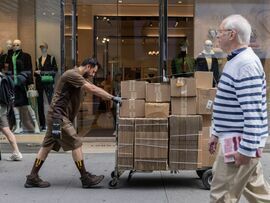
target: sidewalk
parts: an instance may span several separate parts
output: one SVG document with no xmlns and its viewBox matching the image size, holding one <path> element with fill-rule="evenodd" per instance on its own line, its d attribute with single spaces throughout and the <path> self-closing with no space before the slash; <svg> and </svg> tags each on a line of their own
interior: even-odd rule
<svg viewBox="0 0 270 203">
<path fill-rule="evenodd" d="M 105 174 L 105 179 L 98 187 L 91 189 L 82 189 L 77 170 L 75 165 L 72 160 L 70 153 L 51 153 L 40 172 L 41 178 L 50 182 L 51 188 L 39 189 L 40 188 L 25 189 L 23 185 L 25 181 L 25 177 L 29 172 L 35 158 L 35 154 L 24 154 L 24 159 L 20 162 L 12 162 L 3 160 L 9 155 L 3 153 L 3 159 L 0 163 L 0 202 L 17 203 L 23 202 L 28 203 L 32 202 L 39 203 L 53 203 L 57 202 L 64 203 L 74 202 L 78 203 L 85 202 L 102 203 L 106 202 L 113 203 L 132 203 L 141 202 L 146 203 L 151 202 L 160 203 L 196 203 L 200 202 L 204 203 L 208 202 L 209 191 L 204 189 L 200 179 L 199 180 L 194 171 L 183 171 L 178 174 L 170 174 L 169 172 L 139 173 L 134 174 L 130 182 L 127 182 L 127 178 L 128 172 L 126 172 L 120 177 L 119 189 L 108 189 L 108 183 L 111 179 L 110 174 L 114 166 L 114 153 L 104 153 L 105 146 L 99 148 L 101 153 L 85 153 L 85 161 L 87 169 L 96 174 Z M 267 179 L 269 182 L 270 170 L 270 153 L 265 153 L 262 160 L 265 173 Z M 84 151 L 93 151 L 88 149 L 92 146 L 85 146 Z M 241 199 L 240 203 L 246 203 L 245 199 Z"/>
</svg>

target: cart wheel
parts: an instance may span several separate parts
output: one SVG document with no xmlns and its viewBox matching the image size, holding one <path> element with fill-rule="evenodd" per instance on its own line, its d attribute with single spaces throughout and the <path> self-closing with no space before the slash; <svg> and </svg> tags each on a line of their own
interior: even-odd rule
<svg viewBox="0 0 270 203">
<path fill-rule="evenodd" d="M 115 171 L 112 171 L 111 174 L 111 178 L 115 178 L 116 176 L 115 175 Z M 120 176 L 118 172 L 117 177 L 118 179 Z"/>
<path fill-rule="evenodd" d="M 202 176 L 202 182 L 206 189 L 209 190 L 211 186 L 212 178 L 213 178 L 212 169 L 209 169 L 205 171 Z"/>
<path fill-rule="evenodd" d="M 202 179 L 202 177 L 206 170 L 196 170 L 196 172 L 200 179 Z"/>
<path fill-rule="evenodd" d="M 110 188 L 112 189 L 116 187 L 118 183 L 118 182 L 117 178 L 113 178 L 109 183 Z"/>
</svg>

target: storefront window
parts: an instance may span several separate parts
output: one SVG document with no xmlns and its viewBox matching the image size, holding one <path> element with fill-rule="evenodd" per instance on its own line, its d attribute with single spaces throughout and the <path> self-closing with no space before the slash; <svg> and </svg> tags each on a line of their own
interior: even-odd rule
<svg viewBox="0 0 270 203">
<path fill-rule="evenodd" d="M 196 69 L 196 60 L 205 48 L 206 42 L 212 44 L 212 50 L 218 60 L 217 68 L 221 74 L 226 60 L 226 55 L 219 47 L 216 37 L 216 30 L 220 22 L 228 15 L 237 13 L 241 14 L 251 22 L 253 32 L 250 45 L 260 58 L 264 66 L 269 85 L 269 38 L 269 16 L 270 4 L 265 1 L 247 0 L 236 3 L 231 0 L 227 1 L 203 0 L 186 0 L 180 1 L 168 0 L 167 15 L 167 40 L 161 43 L 160 38 L 164 33 L 160 31 L 160 0 L 144 1 L 120 1 L 116 0 L 106 1 L 94 1 L 76 0 L 77 12 L 75 20 L 77 25 L 76 37 L 72 35 L 72 0 L 45 0 L 41 1 L 19 0 L 2 0 L 0 4 L 0 50 L 4 54 L 8 52 L 7 41 L 10 40 L 11 48 L 15 39 L 19 39 L 22 51 L 30 56 L 31 65 L 27 65 L 27 69 L 33 73 L 40 67 L 38 59 L 42 59 L 42 47 L 47 49 L 47 54 L 54 56 L 49 61 L 54 61 L 55 75 L 56 80 L 63 71 L 74 67 L 72 54 L 76 54 L 76 65 L 79 65 L 87 57 L 96 57 L 101 65 L 95 79 L 92 82 L 113 94 L 121 94 L 114 86 L 124 80 L 143 80 L 151 82 L 157 82 L 162 81 L 160 68 L 165 66 L 168 78 L 180 76 L 191 77 Z M 85 131 L 88 136 L 96 136 L 96 132 L 102 128 L 101 134 L 106 137 L 106 133 L 111 135 L 114 129 L 114 116 L 113 105 L 87 93 L 77 120 L 78 131 Z M 39 132 L 35 128 L 37 122 L 40 130 L 46 127 L 44 120 L 50 101 L 51 94 L 43 90 L 39 92 L 39 97 L 27 98 L 26 103 L 18 108 L 13 115 L 13 131 L 19 127 L 18 132 Z M 175 61 L 180 58 L 183 51 L 189 57 L 192 65 L 184 73 L 175 71 Z M 2 71 L 8 71 L 14 78 L 14 70 L 10 58 L 8 62 L 1 65 Z M 61 2 L 64 2 L 64 24 L 61 24 Z M 77 51 L 72 49 L 72 39 L 76 42 Z M 61 47 L 64 47 L 65 54 L 61 62 Z M 38 90 L 39 86 L 34 75 L 33 80 Z M 27 106 L 31 106 L 34 113 L 30 112 Z M 41 94 L 44 100 L 39 100 Z M 64 25 L 63 31 L 60 26 Z M 161 52 L 163 56 L 161 62 Z"/>
</svg>

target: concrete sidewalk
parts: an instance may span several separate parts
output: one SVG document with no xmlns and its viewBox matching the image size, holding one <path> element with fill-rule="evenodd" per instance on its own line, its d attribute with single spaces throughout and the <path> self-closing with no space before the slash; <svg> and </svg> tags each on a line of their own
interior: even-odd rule
<svg viewBox="0 0 270 203">
<path fill-rule="evenodd" d="M 157 203 L 161 202 L 180 203 L 196 203 L 200 202 L 204 203 L 208 202 L 209 191 L 205 190 L 200 180 L 197 176 L 194 171 L 183 171 L 178 174 L 170 174 L 169 172 L 135 173 L 130 182 L 127 182 L 128 171 L 121 176 L 118 189 L 108 189 L 108 183 L 111 179 L 110 174 L 114 166 L 114 153 L 86 153 L 85 158 L 86 167 L 91 172 L 105 175 L 105 179 L 98 187 L 90 189 L 82 189 L 77 170 L 70 153 L 51 153 L 40 172 L 41 178 L 50 182 L 52 187 L 41 189 L 37 188 L 25 189 L 23 186 L 25 181 L 25 177 L 29 172 L 35 158 L 35 154 L 24 154 L 24 159 L 20 162 L 15 162 L 5 161 L 9 154 L 4 153 L 2 162 L 0 160 L 0 202 L 6 203 L 25 203 L 36 202 L 34 203 L 61 202 L 65 203 L 74 202 L 78 203 L 83 202 L 103 203 L 106 202 L 118 203 L 153 202 Z M 262 162 L 267 180 L 269 181 L 270 171 L 270 153 L 265 153 Z M 246 203 L 245 198 L 239 202 Z"/>
</svg>

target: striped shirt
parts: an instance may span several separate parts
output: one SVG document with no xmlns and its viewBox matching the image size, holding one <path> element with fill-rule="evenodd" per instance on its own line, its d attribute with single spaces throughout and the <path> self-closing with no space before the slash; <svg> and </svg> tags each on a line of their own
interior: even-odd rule
<svg viewBox="0 0 270 203">
<path fill-rule="evenodd" d="M 213 108 L 213 119 L 212 134 L 220 138 L 238 135 L 243 136 L 239 146 L 238 152 L 249 157 L 255 157 L 257 149 L 264 146 L 268 135 L 267 103 L 266 100 L 266 87 L 265 74 L 262 65 L 260 61 L 251 48 L 247 48 L 225 64 L 225 66 L 219 82 L 216 96 Z"/>
</svg>

